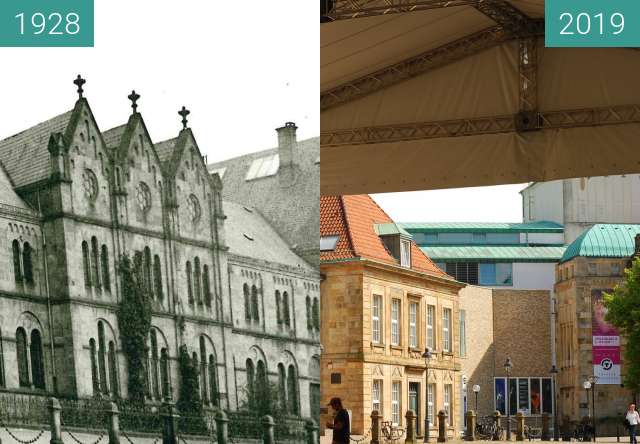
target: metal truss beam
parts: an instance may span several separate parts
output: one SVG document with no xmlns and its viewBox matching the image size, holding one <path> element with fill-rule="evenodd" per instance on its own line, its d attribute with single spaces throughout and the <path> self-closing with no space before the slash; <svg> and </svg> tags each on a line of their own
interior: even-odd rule
<svg viewBox="0 0 640 444">
<path fill-rule="evenodd" d="M 381 126 L 339 130 L 321 133 L 320 140 L 321 146 L 339 146 L 344 145 L 381 143 L 449 137 L 458 137 L 489 134 L 508 133 L 518 131 L 518 116 L 507 115 L 489 117 L 429 122 L 421 122 L 409 124 Z M 535 113 L 534 122 L 535 129 L 550 129 L 610 125 L 630 123 L 640 123 L 640 104 L 608 107 L 540 112 Z"/>
<path fill-rule="evenodd" d="M 461 6 L 476 6 L 480 0 L 336 0 L 333 9 L 325 15 L 329 21 L 368 17 L 382 15 L 411 12 L 432 9 Z"/>
<path fill-rule="evenodd" d="M 475 6 L 476 9 L 506 29 L 515 36 L 521 37 L 544 33 L 544 21 L 532 19 L 509 3 L 502 0 L 479 0 Z"/>
</svg>

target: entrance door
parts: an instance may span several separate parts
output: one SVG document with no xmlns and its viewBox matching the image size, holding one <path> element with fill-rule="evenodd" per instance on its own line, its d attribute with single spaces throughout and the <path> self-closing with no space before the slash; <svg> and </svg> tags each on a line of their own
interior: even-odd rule
<svg viewBox="0 0 640 444">
<path fill-rule="evenodd" d="M 420 426 L 420 383 L 414 382 L 409 382 L 409 390 L 408 399 L 409 409 L 414 411 L 416 416 L 416 434 L 420 434 L 421 427 Z"/>
</svg>

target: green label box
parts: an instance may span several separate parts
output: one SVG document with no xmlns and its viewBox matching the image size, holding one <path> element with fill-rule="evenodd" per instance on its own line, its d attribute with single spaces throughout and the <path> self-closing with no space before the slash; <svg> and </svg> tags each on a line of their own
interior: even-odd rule
<svg viewBox="0 0 640 444">
<path fill-rule="evenodd" d="M 0 46 L 5 47 L 94 47 L 94 0 L 0 0 Z"/>
<path fill-rule="evenodd" d="M 550 47 L 640 47 L 640 0 L 545 0 L 545 46 Z"/>
</svg>

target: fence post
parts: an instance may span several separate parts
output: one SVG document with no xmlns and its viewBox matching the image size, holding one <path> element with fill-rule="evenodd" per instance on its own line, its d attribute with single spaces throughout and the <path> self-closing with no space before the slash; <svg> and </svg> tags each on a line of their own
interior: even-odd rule
<svg viewBox="0 0 640 444">
<path fill-rule="evenodd" d="M 177 444 L 178 442 L 177 434 L 178 432 L 177 420 L 179 416 L 175 411 L 175 406 L 173 402 L 167 399 L 163 402 L 162 406 L 163 430 L 162 436 L 163 440 L 163 444 Z"/>
<path fill-rule="evenodd" d="M 51 397 L 48 402 L 48 408 L 50 412 L 50 427 L 51 437 L 50 444 L 62 444 L 61 433 L 61 407 L 59 402 L 56 397 Z"/>
<path fill-rule="evenodd" d="M 263 444 L 275 444 L 274 432 L 274 428 L 275 424 L 273 417 L 269 415 L 265 415 L 262 417 L 263 435 Z"/>
<path fill-rule="evenodd" d="M 447 416 L 446 412 L 444 410 L 440 410 L 438 413 L 438 435 L 437 442 L 446 442 L 447 440 L 446 422 Z"/>
<path fill-rule="evenodd" d="M 406 421 L 406 433 L 405 444 L 416 444 L 415 425 L 416 416 L 413 410 L 407 410 L 405 415 Z"/>
<path fill-rule="evenodd" d="M 466 429 L 465 440 L 470 441 L 475 441 L 476 413 L 472 410 L 466 412 L 465 417 L 466 421 Z"/>
<path fill-rule="evenodd" d="M 516 432 L 516 441 L 523 441 L 524 439 L 524 414 L 520 411 L 519 410 L 516 414 L 516 423 L 517 427 Z"/>
<path fill-rule="evenodd" d="M 373 410 L 371 414 L 371 444 L 380 444 L 380 437 L 381 431 L 380 416 L 378 410 Z"/>
<path fill-rule="evenodd" d="M 313 419 L 308 419 L 306 423 L 307 440 L 307 444 L 318 444 L 318 433 L 319 427 Z"/>
<path fill-rule="evenodd" d="M 495 410 L 493 415 L 493 419 L 495 426 L 495 430 L 494 435 L 492 439 L 497 441 L 502 439 L 501 438 L 500 434 L 501 435 L 500 431 L 501 425 L 501 415 L 500 411 Z"/>
<path fill-rule="evenodd" d="M 229 420 L 227 414 L 223 410 L 219 410 L 215 415 L 216 428 L 217 436 L 217 444 L 228 444 L 228 426 Z"/>
<path fill-rule="evenodd" d="M 541 440 L 544 441 L 549 441 L 551 437 L 550 430 L 550 414 L 546 412 L 545 411 L 542 415 L 542 427 Z"/>
<path fill-rule="evenodd" d="M 109 434 L 109 444 L 120 444 L 119 416 L 119 411 L 116 402 L 110 402 L 106 411 L 109 418 L 108 428 Z"/>
</svg>

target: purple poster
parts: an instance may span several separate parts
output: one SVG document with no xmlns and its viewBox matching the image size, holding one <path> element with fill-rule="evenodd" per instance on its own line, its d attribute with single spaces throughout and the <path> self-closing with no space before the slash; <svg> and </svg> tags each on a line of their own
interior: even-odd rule
<svg viewBox="0 0 640 444">
<path fill-rule="evenodd" d="M 620 370 L 620 338 L 617 329 L 613 326 L 605 321 L 606 309 L 603 304 L 603 292 L 609 293 L 613 291 L 605 289 L 603 290 L 592 290 L 592 350 L 593 374 L 598 377 L 597 384 L 613 384 L 618 385 L 621 383 Z"/>
</svg>

